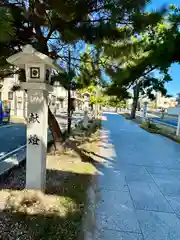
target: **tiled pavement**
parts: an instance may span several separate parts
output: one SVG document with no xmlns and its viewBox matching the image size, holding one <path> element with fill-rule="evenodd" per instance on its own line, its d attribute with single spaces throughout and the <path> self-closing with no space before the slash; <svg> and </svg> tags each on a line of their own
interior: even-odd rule
<svg viewBox="0 0 180 240">
<path fill-rule="evenodd" d="M 126 120 L 122 117 L 116 114 L 105 114 L 108 120 L 103 120 L 102 140 L 100 147 L 100 154 L 105 160 L 104 166 L 99 166 L 98 193 L 98 200 L 96 212 L 96 227 L 93 240 L 180 240 L 180 145 L 166 138 L 159 135 L 151 134 L 139 128 L 135 123 Z"/>
</svg>

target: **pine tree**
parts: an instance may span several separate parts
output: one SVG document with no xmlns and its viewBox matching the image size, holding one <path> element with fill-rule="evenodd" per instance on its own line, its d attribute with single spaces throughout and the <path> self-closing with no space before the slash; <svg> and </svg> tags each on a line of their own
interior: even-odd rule
<svg viewBox="0 0 180 240">
<path fill-rule="evenodd" d="M 96 44 L 104 41 L 126 39 L 135 33 L 139 33 L 143 29 L 157 22 L 161 17 L 161 13 L 145 13 L 144 8 L 149 1 L 145 0 L 130 0 L 132 1 L 120 0 L 116 1 L 112 0 L 101 0 L 97 1 L 91 0 L 78 0 L 74 1 L 52 0 L 41 1 L 37 0 L 19 0 L 15 1 L 5 0 L 1 0 L 0 7 L 1 9 L 5 9 L 11 17 L 12 21 L 11 26 L 14 32 L 14 37 L 10 41 L 0 42 L 0 50 L 1 54 L 0 63 L 1 67 L 7 66 L 5 60 L 8 56 L 21 50 L 23 45 L 30 43 L 39 51 L 49 56 L 58 62 L 62 66 L 64 66 L 63 61 L 67 66 L 68 55 L 63 53 L 70 47 L 84 43 Z M 49 125 L 52 126 L 55 138 L 55 142 L 59 143 L 59 139 L 62 139 L 62 135 L 57 122 L 49 108 Z M 76 58 L 77 63 L 80 60 L 79 54 Z M 3 78 L 4 76 L 4 71 L 0 73 Z M 22 77 L 25 75 L 20 70 L 20 72 Z M 77 64 L 79 68 L 80 63 Z M 122 26 L 120 28 L 116 26 Z"/>
<path fill-rule="evenodd" d="M 134 119 L 139 96 L 140 95 L 146 95 L 152 100 L 154 97 L 153 91 L 160 91 L 164 95 L 166 95 L 165 83 L 171 80 L 168 70 L 172 63 L 176 62 L 180 62 L 179 52 L 180 48 L 178 43 L 180 39 L 179 27 L 180 23 L 180 10 L 170 5 L 170 9 L 156 25 L 152 25 L 145 29 L 140 35 L 131 37 L 131 39 L 127 41 L 121 41 L 115 44 L 109 43 L 104 45 L 105 50 L 104 53 L 112 64 L 109 64 L 106 69 L 107 74 L 112 77 L 112 83 L 110 91 L 113 91 L 114 87 L 119 90 L 119 94 L 122 90 L 132 87 L 134 92 L 133 105 L 131 116 Z M 155 78 L 153 74 L 154 70 L 160 71 L 161 75 L 160 79 Z"/>
</svg>

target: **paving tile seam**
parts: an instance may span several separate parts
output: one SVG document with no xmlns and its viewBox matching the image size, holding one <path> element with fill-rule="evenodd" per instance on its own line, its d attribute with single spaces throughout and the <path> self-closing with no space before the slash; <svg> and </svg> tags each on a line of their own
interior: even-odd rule
<svg viewBox="0 0 180 240">
<path fill-rule="evenodd" d="M 154 165 L 144 165 L 130 164 L 126 164 L 124 162 L 122 167 L 124 166 L 128 166 L 143 167 L 145 168 L 154 167 Z M 180 168 L 171 168 L 167 167 L 155 166 L 156 168 L 163 169 L 168 169 L 169 171 L 174 170 L 179 170 L 180 172 Z M 150 174 L 158 174 L 167 175 L 165 174 L 170 175 L 174 173 L 153 173 L 149 172 L 146 168 L 146 171 Z M 117 170 L 117 171 L 121 171 L 118 167 Z M 179 178 L 178 180 L 180 181 Z"/>
<path fill-rule="evenodd" d="M 121 190 L 117 189 L 116 191 L 116 189 L 112 189 L 111 187 L 111 189 L 105 188 L 101 188 L 101 190 L 105 191 L 109 191 L 114 192 L 112 191 L 117 192 L 128 192 L 128 188 L 127 190 Z M 99 192 L 100 192 L 100 191 L 99 190 Z"/>
<path fill-rule="evenodd" d="M 132 233 L 135 234 L 133 233 L 138 234 L 143 236 L 141 232 L 133 231 L 128 231 L 113 229 L 104 227 L 101 229 L 105 230 L 117 232 L 122 233 Z"/>
<path fill-rule="evenodd" d="M 100 190 L 112 191 L 119 192 L 128 192 L 128 189 L 126 190 L 117 189 L 116 191 L 116 189 L 108 188 L 101 188 Z"/>
<path fill-rule="evenodd" d="M 180 159 L 179 161 L 177 157 L 176 161 L 180 163 Z"/>
<path fill-rule="evenodd" d="M 161 211 L 155 210 L 143 209 L 139 208 L 135 208 L 136 213 L 138 211 L 154 212 L 159 213 L 173 214 L 176 214 L 174 210 L 172 211 L 174 212 Z M 171 208 L 172 208 L 172 207 L 171 206 Z"/>
<path fill-rule="evenodd" d="M 145 170 L 150 174 L 155 174 L 168 175 L 172 175 L 174 173 L 162 173 L 164 172 L 159 173 L 155 173 L 148 171 L 148 169 Z M 160 168 L 162 169 L 168 169 L 170 172 L 170 169 L 166 168 Z M 147 168 L 146 166 L 145 168 Z M 157 167 L 159 168 L 161 167 Z"/>
<path fill-rule="evenodd" d="M 179 197 L 180 199 L 180 194 L 175 194 L 177 195 L 173 194 L 167 194 L 163 196 L 168 197 Z"/>
<path fill-rule="evenodd" d="M 172 172 L 168 173 L 163 173 L 165 174 L 161 173 L 148 173 L 150 174 L 154 174 L 165 175 L 174 176 L 180 183 L 180 174 L 179 177 Z M 180 169 L 174 168 L 167 168 L 169 171 L 174 170 L 179 170 L 180 172 Z M 180 195 L 180 194 L 179 193 L 179 195 Z M 167 196 L 168 196 L 168 195 L 167 194 Z"/>
<path fill-rule="evenodd" d="M 141 228 L 138 228 L 141 230 L 139 231 L 134 230 L 136 231 L 129 231 L 121 230 L 116 228 L 106 227 L 102 227 L 104 228 L 100 228 L 103 229 L 113 231 L 119 232 L 130 233 L 142 234 L 143 238 L 143 240 L 145 240 L 144 237 L 143 233 L 142 232 Z M 102 215 L 98 213 L 96 213 L 96 216 L 101 217 Z M 95 229 L 96 231 L 96 227 L 97 227 L 96 225 Z"/>
<path fill-rule="evenodd" d="M 140 222 L 137 217 L 135 206 L 135 204 L 130 191 L 129 186 L 127 183 L 126 178 L 125 181 L 127 185 L 128 191 L 132 202 L 133 206 L 134 213 L 139 226 L 139 227 L 143 240 L 145 240 L 145 237 L 141 228 Z"/>
<path fill-rule="evenodd" d="M 112 169 L 120 172 L 121 170 L 122 172 L 123 167 L 126 166 L 141 167 L 148 168 L 152 168 L 155 166 L 149 165 L 143 165 L 129 164 L 123 164 L 119 170 L 119 167 L 117 168 Z M 161 169 L 168 169 L 169 171 L 174 170 L 180 170 L 180 169 L 174 168 L 176 169 L 171 168 L 163 167 L 156 166 L 156 168 Z M 166 173 L 157 173 L 158 174 L 162 174 L 162 175 L 166 174 L 168 175 L 173 173 L 168 173 L 170 174 Z M 155 173 L 151 173 L 150 170 L 149 172 L 147 168 L 146 171 L 150 174 L 157 174 Z"/>
<path fill-rule="evenodd" d="M 175 217 L 176 213 L 174 212 L 161 212 L 163 211 L 159 212 L 161 211 L 158 212 L 154 210 L 148 210 L 140 209 L 142 210 L 138 209 L 134 211 L 136 211 L 136 212 L 140 211 L 147 212 L 158 213 L 162 214 L 161 213 L 163 214 L 174 215 Z"/>
<path fill-rule="evenodd" d="M 169 168 L 168 166 L 168 170 L 171 170 L 169 171 L 174 170 L 180 170 L 177 168 Z"/>
<path fill-rule="evenodd" d="M 129 184 L 133 182 L 138 182 L 142 183 L 140 182 L 147 183 L 153 183 L 151 181 L 145 180 L 139 181 L 141 180 L 135 180 L 127 181 L 126 176 L 125 178 L 126 182 L 128 182 L 128 184 Z"/>
<path fill-rule="evenodd" d="M 159 187 L 150 173 L 148 171 L 148 173 L 150 176 L 152 180 L 159 190 L 161 194 L 162 194 L 165 199 L 167 203 L 170 207 L 175 215 L 177 216 L 177 215 L 172 206 L 164 194 Z"/>
<path fill-rule="evenodd" d="M 145 167 L 154 167 L 154 165 L 150 165 L 136 164 L 130 164 L 126 163 L 128 164 L 123 163 L 123 166 L 132 166 L 143 167 L 147 168 Z M 168 167 L 163 167 L 157 166 L 155 167 L 162 168 L 166 168 Z M 173 170 L 180 170 L 180 168 L 176 168 Z"/>
<path fill-rule="evenodd" d="M 171 170 L 177 170 L 177 168 L 169 168 L 169 167 L 159 167 L 159 166 L 155 166 L 155 168 L 159 168 L 159 169 L 168 169 L 170 172 Z M 152 166 L 148 166 L 148 167 L 152 167 Z M 149 172 L 148 169 L 146 169 Z M 154 167 L 154 166 L 153 167 Z"/>
<path fill-rule="evenodd" d="M 165 174 L 161 173 L 151 173 L 147 172 L 151 175 L 153 175 L 151 174 L 159 176 L 160 175 L 166 175 L 170 176 L 175 177 L 178 182 L 180 183 L 180 178 L 178 178 L 178 176 L 177 176 L 173 173 L 163 173 Z M 180 194 L 176 195 L 179 196 L 180 196 Z M 173 169 L 176 170 L 178 169 Z M 169 196 L 169 195 L 165 195 L 168 196 Z M 170 195 L 170 196 L 171 196 L 172 195 Z M 179 176 L 179 177 L 180 177 L 180 176 Z"/>
</svg>

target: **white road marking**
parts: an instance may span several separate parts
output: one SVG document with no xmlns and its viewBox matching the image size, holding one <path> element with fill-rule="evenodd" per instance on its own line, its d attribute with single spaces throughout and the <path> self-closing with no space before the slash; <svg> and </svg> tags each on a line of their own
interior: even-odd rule
<svg viewBox="0 0 180 240">
<path fill-rule="evenodd" d="M 7 128 L 13 126 L 13 123 L 12 125 L 10 124 L 6 125 L 0 125 L 0 129 L 3 128 Z"/>
<path fill-rule="evenodd" d="M 0 155 L 0 157 L 5 155 L 6 153 L 5 152 L 1 152 Z"/>
<path fill-rule="evenodd" d="M 17 148 L 10 152 L 9 152 L 6 154 L 0 157 L 0 161 L 6 157 L 8 157 L 8 156 L 13 154 L 22 149 L 27 146 L 25 145 L 27 144 L 23 145 Z"/>
</svg>

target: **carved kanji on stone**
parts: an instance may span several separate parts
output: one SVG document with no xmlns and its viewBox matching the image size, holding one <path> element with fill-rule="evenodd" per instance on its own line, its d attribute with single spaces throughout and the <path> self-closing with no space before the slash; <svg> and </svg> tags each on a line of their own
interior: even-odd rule
<svg viewBox="0 0 180 240">
<path fill-rule="evenodd" d="M 36 134 L 32 135 L 30 135 L 28 140 L 30 141 L 27 143 L 34 145 L 39 145 L 39 142 L 40 140 Z"/>
<path fill-rule="evenodd" d="M 29 123 L 36 123 L 34 122 L 40 123 L 38 119 L 39 119 L 39 117 L 38 113 L 30 113 L 28 120 Z"/>
</svg>

